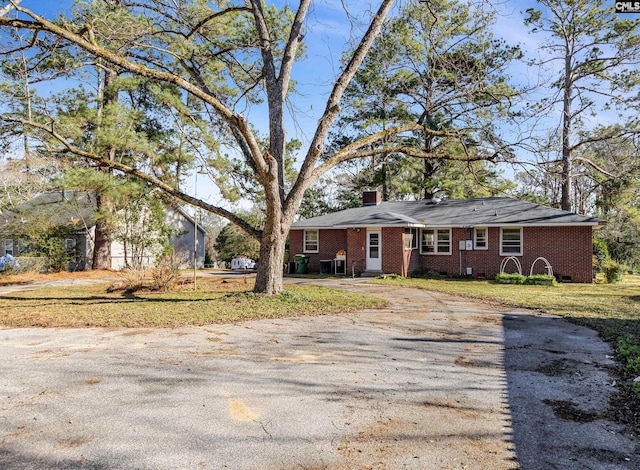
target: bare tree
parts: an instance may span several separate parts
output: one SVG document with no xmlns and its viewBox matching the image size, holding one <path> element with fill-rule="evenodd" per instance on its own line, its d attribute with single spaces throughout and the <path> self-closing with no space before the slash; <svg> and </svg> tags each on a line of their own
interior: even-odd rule
<svg viewBox="0 0 640 470">
<path fill-rule="evenodd" d="M 16 18 L 0 18 L 0 28 L 33 31 L 32 47 L 37 47 L 41 35 L 66 45 L 70 54 L 80 51 L 135 76 L 143 77 L 175 87 L 187 95 L 195 114 L 209 116 L 209 132 L 215 133 L 226 146 L 233 146 L 242 159 L 243 173 L 259 184 L 265 195 L 266 215 L 264 227 L 260 230 L 226 207 L 211 204 L 183 192 L 157 178 L 143 166 L 113 159 L 76 146 L 56 124 L 55 117 L 31 121 L 5 114 L 1 118 L 8 122 L 20 122 L 48 132 L 60 145 L 49 147 L 52 152 L 78 155 L 113 169 L 136 176 L 181 200 L 223 217 L 240 227 L 260 242 L 260 261 L 254 291 L 275 294 L 281 291 L 286 236 L 307 188 L 321 176 L 341 162 L 381 152 L 396 151 L 420 158 L 478 158 L 471 155 L 429 154 L 421 150 L 389 142 L 388 136 L 425 128 L 418 124 L 387 129 L 353 143 L 322 160 L 326 136 L 340 111 L 340 99 L 363 60 L 393 5 L 393 0 L 382 0 L 369 25 L 335 82 L 294 182 L 289 186 L 285 180 L 286 135 L 285 128 L 285 104 L 293 88 L 292 73 L 295 60 L 300 55 L 306 17 L 312 0 L 300 0 L 296 11 L 267 9 L 259 0 L 241 1 L 219 8 L 197 2 L 168 2 L 161 0 L 144 0 L 136 2 L 101 3 L 105 15 L 116 17 L 111 37 L 97 35 L 91 23 L 80 25 L 71 21 L 52 22 L 25 8 L 14 6 L 20 15 Z M 265 97 L 269 116 L 268 140 L 261 140 L 246 118 L 238 109 L 245 109 L 258 101 L 260 95 Z M 226 155 L 212 147 L 210 156 L 204 161 L 210 174 L 222 181 L 225 173 L 235 169 Z M 432 131 L 440 135 L 456 136 L 456 132 Z M 127 47 L 111 48 L 114 41 Z"/>
<path fill-rule="evenodd" d="M 563 210 L 572 210 L 573 183 L 577 173 L 575 166 L 575 156 L 581 147 L 598 140 L 615 138 L 623 134 L 593 136 L 583 130 L 589 115 L 595 116 L 598 109 L 624 109 L 632 99 L 632 92 L 640 77 L 637 66 L 640 62 L 640 43 L 637 39 L 640 26 L 640 19 L 620 18 L 613 13 L 614 3 L 603 0 L 537 0 L 541 9 L 530 8 L 525 23 L 532 27 L 532 32 L 545 32 L 549 39 L 540 47 L 544 55 L 537 64 L 548 66 L 559 63 L 552 87 L 558 93 L 539 102 L 540 111 L 547 107 L 554 110 L 557 103 L 561 109 L 561 157 L 560 161 L 562 190 L 560 205 Z M 593 166 L 593 162 L 584 159 L 579 163 Z M 629 124 L 638 132 L 637 121 Z M 623 132 L 630 131 L 628 126 Z"/>
</svg>

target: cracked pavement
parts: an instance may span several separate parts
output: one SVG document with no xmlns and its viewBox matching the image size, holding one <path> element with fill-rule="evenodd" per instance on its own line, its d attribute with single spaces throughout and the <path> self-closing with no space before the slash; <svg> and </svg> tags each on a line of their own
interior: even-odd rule
<svg viewBox="0 0 640 470">
<path fill-rule="evenodd" d="M 389 297 L 389 307 L 343 315 L 282 319 L 178 329 L 0 329 L 0 467 L 26 469 L 149 469 L 202 468 L 271 469 L 317 468 L 338 469 L 515 469 L 630 469 L 640 467 L 636 437 L 630 436 L 603 414 L 612 391 L 610 349 L 592 331 L 549 316 L 523 310 L 503 309 L 421 290 L 385 287 L 356 280 L 317 280 L 291 279 L 287 282 L 313 282 Z M 582 412 L 568 415 L 559 411 L 568 409 Z"/>
</svg>

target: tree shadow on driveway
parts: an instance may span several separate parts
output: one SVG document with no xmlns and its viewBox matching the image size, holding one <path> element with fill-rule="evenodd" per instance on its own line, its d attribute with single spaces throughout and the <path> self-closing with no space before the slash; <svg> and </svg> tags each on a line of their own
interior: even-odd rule
<svg viewBox="0 0 640 470">
<path fill-rule="evenodd" d="M 613 370 L 616 366 L 609 346 L 592 330 L 557 317 L 520 311 L 516 314 L 505 314 L 503 320 L 505 343 L 505 368 L 508 380 L 508 395 L 513 424 L 513 432 L 518 462 L 523 469 L 547 469 L 551 468 L 574 469 L 594 468 L 603 469 L 640 469 L 640 459 L 637 453 L 637 439 L 625 433 L 624 427 L 610 419 L 611 400 L 616 392 Z"/>
</svg>

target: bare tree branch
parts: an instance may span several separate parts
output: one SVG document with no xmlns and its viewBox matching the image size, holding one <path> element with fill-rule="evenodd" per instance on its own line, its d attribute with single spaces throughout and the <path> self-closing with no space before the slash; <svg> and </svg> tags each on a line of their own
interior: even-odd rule
<svg viewBox="0 0 640 470">
<path fill-rule="evenodd" d="M 136 75 L 155 79 L 173 84 L 190 93 L 209 105 L 225 120 L 236 127 L 245 139 L 256 162 L 256 167 L 263 176 L 269 173 L 269 166 L 264 158 L 262 152 L 253 132 L 244 117 L 232 111 L 214 96 L 178 75 L 169 72 L 157 70 L 142 64 L 131 62 L 101 46 L 93 43 L 76 34 L 49 21 L 24 8 L 16 7 L 17 10 L 30 16 L 34 21 L 6 18 L 0 17 L 0 26 L 7 26 L 15 28 L 46 31 L 69 41 L 94 55 L 103 59 L 110 63 Z"/>
<path fill-rule="evenodd" d="M 0 10 L 0 17 L 2 17 L 9 13 L 12 9 L 16 8 L 21 2 L 23 0 L 10 0 L 10 3 L 1 9 Z"/>
<path fill-rule="evenodd" d="M 318 175 L 314 168 L 322 152 L 324 142 L 331 126 L 335 120 L 340 110 L 339 103 L 345 90 L 362 63 L 372 44 L 381 29 L 385 19 L 393 4 L 394 0 L 384 0 L 370 23 L 369 27 L 342 73 L 335 83 L 322 116 L 320 119 L 309 149 L 302 165 L 297 179 L 286 200 L 285 207 L 287 212 L 291 211 L 290 205 L 292 201 L 298 200 L 304 192 L 315 180 L 313 175 Z"/>
<path fill-rule="evenodd" d="M 573 160 L 576 161 L 580 161 L 595 169 L 595 170 L 612 179 L 616 179 L 619 178 L 619 174 L 618 176 L 612 174 L 605 170 L 590 159 L 582 157 L 575 157 L 574 155 Z"/>
<path fill-rule="evenodd" d="M 65 137 L 55 130 L 54 122 L 52 121 L 50 126 L 29 120 L 4 115 L 0 115 L 0 120 L 17 123 L 39 129 L 46 132 L 60 142 L 63 147 L 58 149 L 50 148 L 47 150 L 53 153 L 70 153 L 77 156 L 85 158 L 97 163 L 136 177 L 141 180 L 149 183 L 166 193 L 184 202 L 221 216 L 240 227 L 248 234 L 259 241 L 263 232 L 258 230 L 246 221 L 235 214 L 221 207 L 215 206 L 196 198 L 176 189 L 162 181 L 142 171 L 119 162 L 98 155 L 92 152 L 86 151 L 79 148 L 70 143 Z"/>
<path fill-rule="evenodd" d="M 207 23 L 212 20 L 232 12 L 240 12 L 244 11 L 247 12 L 251 12 L 251 9 L 244 7 L 232 7 L 227 9 L 214 13 L 206 17 L 196 24 L 191 30 L 191 31 L 184 36 L 187 40 L 188 39 L 197 32 Z"/>
</svg>

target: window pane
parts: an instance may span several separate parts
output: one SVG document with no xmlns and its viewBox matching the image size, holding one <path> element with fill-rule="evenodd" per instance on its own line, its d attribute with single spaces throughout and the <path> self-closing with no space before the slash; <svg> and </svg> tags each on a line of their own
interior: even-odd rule
<svg viewBox="0 0 640 470">
<path fill-rule="evenodd" d="M 450 234 L 449 230 L 438 230 L 438 238 L 437 251 L 440 253 L 446 253 L 450 251 Z"/>
<path fill-rule="evenodd" d="M 404 243 L 405 249 L 414 249 L 418 247 L 418 240 L 419 233 L 418 229 L 414 228 L 405 228 Z"/>
<path fill-rule="evenodd" d="M 481 228 L 475 230 L 476 237 L 475 242 L 476 248 L 486 248 L 487 246 L 487 229 L 485 228 Z"/>
<path fill-rule="evenodd" d="M 520 229 L 502 229 L 502 253 L 521 253 L 521 233 Z"/>
<path fill-rule="evenodd" d="M 408 233 L 405 233 L 404 236 L 404 248 L 407 249 L 411 249 L 412 247 L 412 234 Z"/>
<path fill-rule="evenodd" d="M 369 258 L 379 258 L 380 234 L 375 232 L 368 233 L 369 247 Z"/>
<path fill-rule="evenodd" d="M 435 234 L 433 230 L 423 230 L 422 235 L 422 251 L 426 253 L 433 252 L 435 251 Z"/>
<path fill-rule="evenodd" d="M 305 251 L 318 251 L 318 231 L 305 231 L 304 233 L 305 237 L 304 248 Z"/>
</svg>

